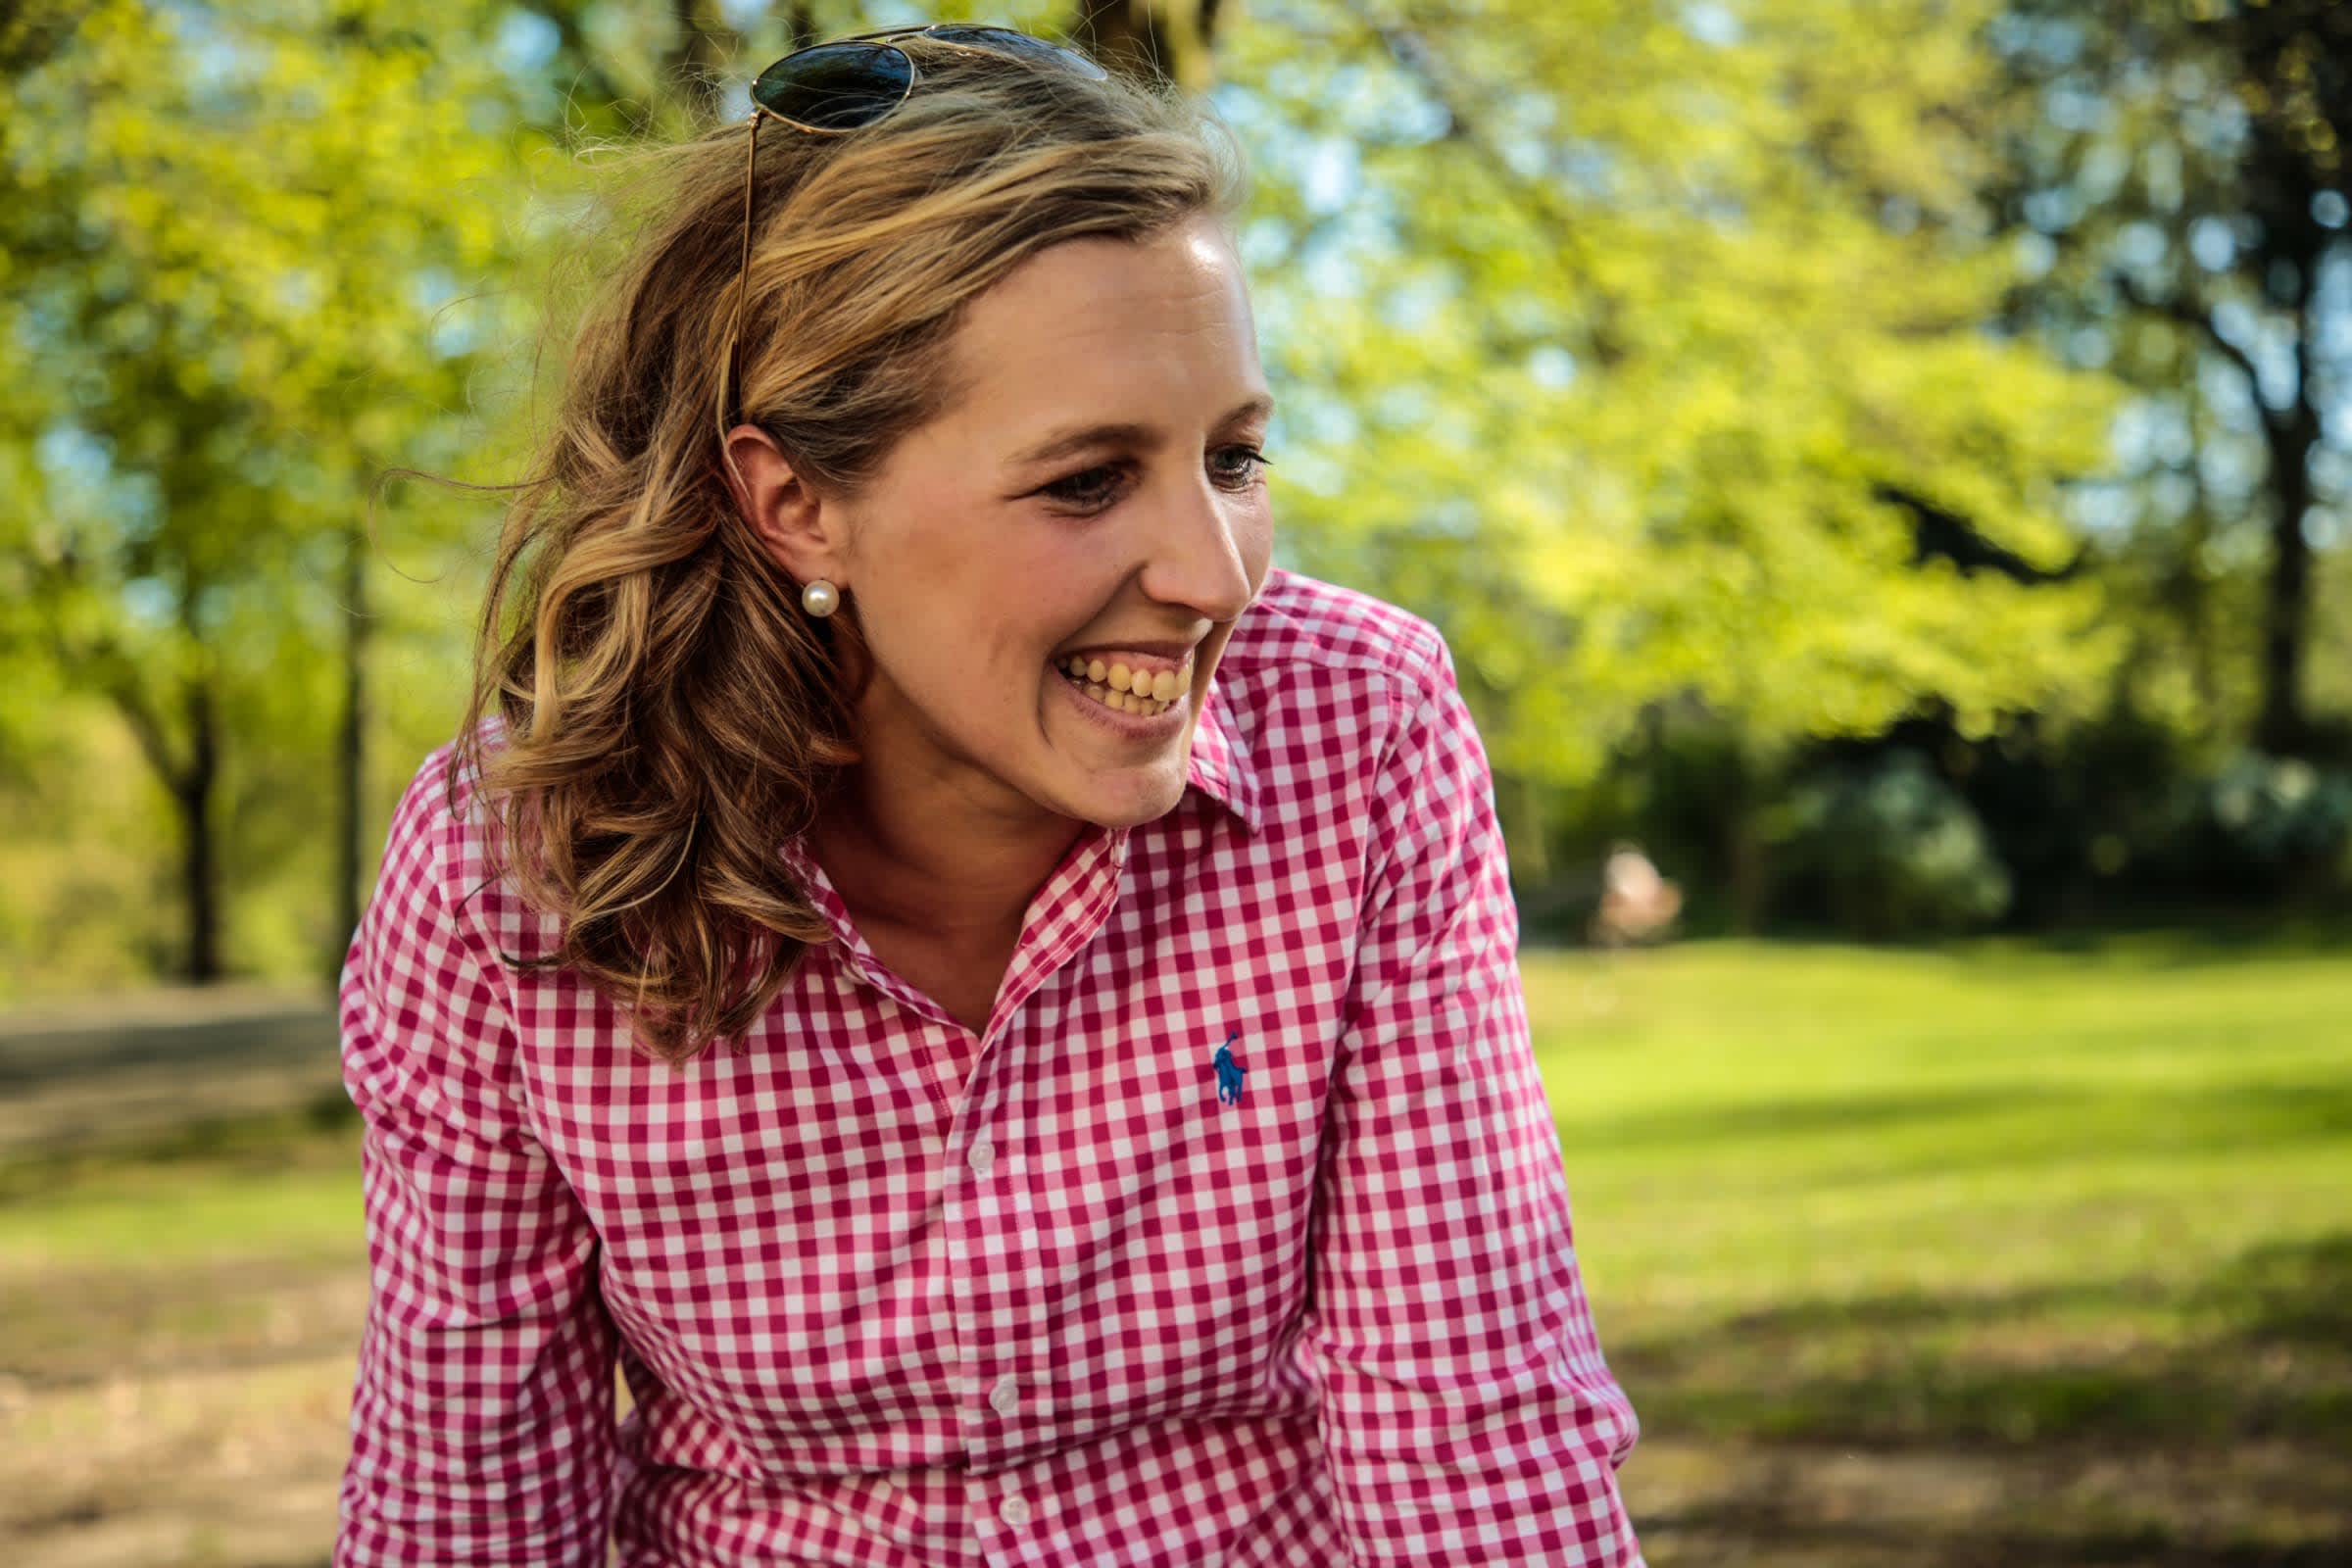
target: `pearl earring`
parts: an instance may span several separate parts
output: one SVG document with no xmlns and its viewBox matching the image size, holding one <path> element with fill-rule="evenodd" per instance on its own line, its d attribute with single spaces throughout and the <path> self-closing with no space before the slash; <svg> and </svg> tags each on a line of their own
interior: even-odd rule
<svg viewBox="0 0 2352 1568">
<path fill-rule="evenodd" d="M 811 581 L 804 587 L 802 598 L 805 611 L 811 616 L 819 618 L 830 616 L 840 605 L 840 594 L 836 587 L 827 580 L 819 578 Z"/>
</svg>

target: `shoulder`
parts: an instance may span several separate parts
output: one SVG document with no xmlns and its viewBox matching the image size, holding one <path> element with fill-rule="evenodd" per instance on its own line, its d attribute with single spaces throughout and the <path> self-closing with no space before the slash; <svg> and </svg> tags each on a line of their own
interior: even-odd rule
<svg viewBox="0 0 2352 1568">
<path fill-rule="evenodd" d="M 1450 652 L 1436 626 L 1423 617 L 1366 592 L 1274 566 L 1250 609 L 1239 621 L 1218 665 L 1220 675 L 1295 674 L 1305 669 L 1349 682 L 1389 687 L 1415 699 L 1453 680 Z"/>
<path fill-rule="evenodd" d="M 373 892 L 363 910 L 338 983 L 345 1083 L 357 1106 L 378 1119 L 394 1107 L 409 1115 L 430 1115 L 503 1143 L 514 1136 L 512 1098 L 523 1042 L 507 953 L 514 951 L 514 900 L 481 876 L 484 807 L 475 803 L 466 749 L 455 738 L 434 748 L 415 766 L 393 808 Z"/>
<path fill-rule="evenodd" d="M 471 786 L 472 770 L 466 765 L 466 751 L 455 737 L 428 751 L 414 769 L 392 810 L 385 846 L 384 865 L 387 875 L 397 866 L 405 875 L 423 877 L 445 893 L 453 889 L 465 869 L 481 861 L 483 809 Z M 476 733 L 483 752 L 494 745 L 501 729 L 498 719 L 486 718 Z"/>
<path fill-rule="evenodd" d="M 503 878 L 494 873 L 493 836 L 500 826 L 497 813 L 476 792 L 479 763 L 503 743 L 503 720 L 492 714 L 479 721 L 471 748 L 455 737 L 429 750 L 416 765 L 392 810 L 378 875 L 379 892 L 419 914 L 430 908 L 432 919 L 469 946 L 513 951 L 542 933 Z"/>
</svg>

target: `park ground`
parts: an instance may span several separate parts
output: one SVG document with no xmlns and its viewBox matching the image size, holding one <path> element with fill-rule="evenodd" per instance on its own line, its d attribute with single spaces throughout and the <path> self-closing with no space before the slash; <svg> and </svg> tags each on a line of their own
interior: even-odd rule
<svg viewBox="0 0 2352 1568">
<path fill-rule="evenodd" d="M 1984 940 L 1923 951 L 1711 941 L 1642 953 L 1524 953 L 1531 1018 L 1565 1154 L 1582 1264 L 1605 1348 L 1644 1426 L 1621 1481 L 1651 1566 L 2308 1568 L 2352 1563 L 2352 945 L 2153 935 L 2060 946 Z M 289 1106 L 238 1105 L 176 1129 L 150 1115 L 109 1140 L 86 1091 L 0 1129 L 0 1562 L 54 1568 L 319 1568 L 327 1560 L 358 1326 L 367 1302 L 354 1122 L 328 1061 L 287 1074 Z M 21 1113 L 37 1104 L 38 1085 L 6 1085 Z"/>
</svg>

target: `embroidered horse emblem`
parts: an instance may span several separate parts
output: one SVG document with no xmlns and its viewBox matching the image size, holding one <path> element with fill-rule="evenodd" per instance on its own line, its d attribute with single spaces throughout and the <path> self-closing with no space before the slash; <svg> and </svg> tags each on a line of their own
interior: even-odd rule
<svg viewBox="0 0 2352 1568">
<path fill-rule="evenodd" d="M 1233 1026 L 1224 1045 L 1219 1048 L 1213 1061 L 1218 1081 L 1218 1097 L 1221 1103 L 1238 1103 L 1241 1097 L 1245 1069 L 1235 1062 L 1231 1051 L 1231 1043 L 1241 1035 L 1240 1026 Z"/>
</svg>

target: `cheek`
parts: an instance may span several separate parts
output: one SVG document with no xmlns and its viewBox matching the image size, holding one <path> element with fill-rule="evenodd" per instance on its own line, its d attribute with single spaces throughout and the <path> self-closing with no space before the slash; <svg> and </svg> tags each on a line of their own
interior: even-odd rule
<svg viewBox="0 0 2352 1568">
<path fill-rule="evenodd" d="M 1274 525 L 1271 508 L 1266 493 L 1262 489 L 1242 501 L 1229 515 L 1235 548 L 1250 581 L 1252 599 L 1262 586 L 1272 566 Z"/>
<path fill-rule="evenodd" d="M 1003 591 L 1004 551 L 992 548 L 1003 536 L 987 514 L 951 491 L 909 492 L 894 498 L 892 526 L 870 531 L 857 564 L 869 586 L 867 598 L 876 618 L 890 622 L 878 637 L 907 657 L 929 663 L 954 661 L 990 619 L 988 608 Z"/>
<path fill-rule="evenodd" d="M 1047 525 L 999 523 L 988 532 L 988 548 L 973 548 L 967 537 L 906 565 L 901 593 L 894 597 L 891 645 L 899 667 L 934 693 L 956 693 L 950 711 L 976 712 L 994 702 L 1032 703 L 1052 652 L 1101 620 L 1103 606 L 1116 593 L 1116 561 Z"/>
</svg>

